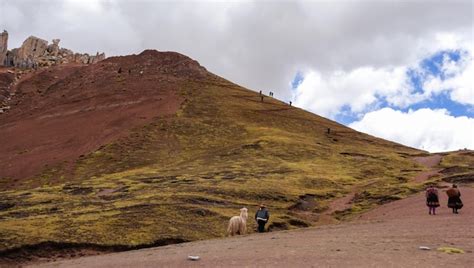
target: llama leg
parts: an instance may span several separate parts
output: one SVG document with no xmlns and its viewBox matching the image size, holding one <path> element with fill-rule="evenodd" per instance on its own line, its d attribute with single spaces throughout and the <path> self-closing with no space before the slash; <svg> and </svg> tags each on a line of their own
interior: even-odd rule
<svg viewBox="0 0 474 268">
<path fill-rule="evenodd" d="M 241 235 L 245 235 L 246 233 L 246 223 L 242 223 L 241 230 L 240 231 Z"/>
<path fill-rule="evenodd" d="M 230 236 L 235 236 L 235 226 L 236 225 L 232 224 L 230 234 Z"/>
<path fill-rule="evenodd" d="M 236 228 L 235 221 L 232 219 L 229 224 L 229 226 L 228 231 L 230 236 L 235 236 L 236 234 Z"/>
<path fill-rule="evenodd" d="M 234 236 L 238 234 L 238 226 L 234 221 L 232 229 L 232 235 Z"/>
<path fill-rule="evenodd" d="M 229 236 L 233 236 L 233 231 L 232 229 L 233 225 L 231 220 L 228 225 L 227 232 Z"/>
<path fill-rule="evenodd" d="M 234 236 L 235 234 L 234 227 L 232 224 L 230 232 L 230 236 Z"/>
</svg>

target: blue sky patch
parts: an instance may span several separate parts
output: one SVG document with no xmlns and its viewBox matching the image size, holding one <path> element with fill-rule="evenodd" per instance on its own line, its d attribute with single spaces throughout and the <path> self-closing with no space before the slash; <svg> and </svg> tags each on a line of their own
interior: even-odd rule
<svg viewBox="0 0 474 268">
<path fill-rule="evenodd" d="M 463 105 L 454 101 L 452 101 L 449 95 L 449 92 L 443 92 L 440 94 L 438 94 L 429 99 L 423 101 L 412 105 L 406 108 L 402 109 L 394 107 L 406 113 L 409 109 L 416 110 L 423 108 L 438 109 L 445 109 L 449 111 L 451 115 L 456 117 L 463 116 L 474 117 L 474 111 L 471 106 L 467 105 Z"/>
<path fill-rule="evenodd" d="M 341 108 L 340 113 L 338 113 L 335 117 L 335 121 L 342 124 L 347 125 L 355 121 L 360 119 L 358 115 L 353 112 L 352 111 L 349 105 L 345 105 Z"/>
<path fill-rule="evenodd" d="M 406 74 L 408 77 L 410 82 L 413 86 L 414 90 L 413 93 L 423 93 L 423 88 L 422 90 L 423 83 L 425 78 L 424 78 L 423 74 L 422 74 L 416 70 L 413 69 L 409 69 Z"/>
<path fill-rule="evenodd" d="M 297 72 L 292 82 L 291 83 L 292 89 L 295 89 L 303 82 L 304 78 L 303 74 L 301 72 Z"/>
<path fill-rule="evenodd" d="M 441 78 L 439 79 L 444 80 L 449 77 L 442 70 L 443 61 L 445 57 L 447 57 L 454 62 L 458 62 L 461 58 L 462 50 L 445 50 L 436 53 L 432 56 L 421 61 L 420 66 L 426 73 Z"/>
</svg>

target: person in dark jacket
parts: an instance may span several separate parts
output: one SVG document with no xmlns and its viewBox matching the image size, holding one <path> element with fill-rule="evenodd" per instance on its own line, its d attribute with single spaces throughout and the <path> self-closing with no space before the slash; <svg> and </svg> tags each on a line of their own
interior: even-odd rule
<svg viewBox="0 0 474 268">
<path fill-rule="evenodd" d="M 270 215 L 264 204 L 261 204 L 259 209 L 256 213 L 255 215 L 255 219 L 258 225 L 258 231 L 259 233 L 263 233 L 265 230 L 265 224 L 268 222 Z"/>
<path fill-rule="evenodd" d="M 453 184 L 451 188 L 446 191 L 446 192 L 448 196 L 448 206 L 450 209 L 451 207 L 454 214 L 458 214 L 458 209 L 461 209 L 463 206 L 463 204 L 460 198 L 461 194 L 456 184 Z"/>
<path fill-rule="evenodd" d="M 426 198 L 426 204 L 429 208 L 429 212 L 430 216 L 431 214 L 436 215 L 436 207 L 440 207 L 438 195 L 438 190 L 432 185 L 430 185 L 427 189 L 425 194 Z"/>
</svg>

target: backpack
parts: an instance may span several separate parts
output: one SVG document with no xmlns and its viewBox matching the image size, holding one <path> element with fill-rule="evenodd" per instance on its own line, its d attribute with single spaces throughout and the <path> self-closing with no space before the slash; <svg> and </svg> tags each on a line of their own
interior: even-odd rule
<svg viewBox="0 0 474 268">
<path fill-rule="evenodd" d="M 438 201 L 438 197 L 435 192 L 431 191 L 428 193 L 428 198 L 427 196 L 428 201 Z"/>
</svg>

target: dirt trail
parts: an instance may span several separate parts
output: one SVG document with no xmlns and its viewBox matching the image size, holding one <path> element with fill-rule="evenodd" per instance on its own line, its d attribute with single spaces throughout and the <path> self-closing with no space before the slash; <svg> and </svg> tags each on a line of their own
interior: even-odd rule
<svg viewBox="0 0 474 268">
<path fill-rule="evenodd" d="M 350 208 L 352 205 L 351 203 L 357 192 L 359 188 L 354 188 L 351 192 L 344 196 L 336 199 L 329 203 L 328 208 L 328 209 L 321 214 L 316 225 L 323 225 L 334 224 L 339 222 L 332 214 L 338 211 L 343 211 Z"/>
<path fill-rule="evenodd" d="M 329 205 L 327 210 L 321 215 L 319 223 L 322 224 L 334 223 L 338 221 L 331 216 L 334 212 L 343 211 L 351 207 L 351 202 L 359 190 L 367 187 L 371 182 L 363 186 L 359 186 L 352 189 L 350 193 L 343 197 L 333 200 Z M 438 166 L 442 159 L 442 155 L 432 155 L 428 156 L 420 157 L 415 157 L 413 160 L 417 163 L 431 169 L 419 173 L 413 180 L 418 183 L 421 183 L 438 174 L 442 169 L 433 169 Z"/>
<path fill-rule="evenodd" d="M 285 267 L 382 267 L 445 267 L 449 266 L 464 267 L 472 267 L 474 256 L 474 227 L 474 210 L 469 204 L 474 204 L 474 188 L 467 186 L 460 186 L 465 206 L 457 216 L 446 207 L 447 199 L 444 189 L 440 191 L 440 201 L 442 205 L 435 216 L 429 215 L 425 205 L 424 192 L 419 194 L 381 206 L 361 216 L 353 222 L 312 228 L 244 236 L 232 238 L 201 241 L 148 249 L 94 256 L 48 263 L 37 264 L 38 267 L 232 267 L 239 266 L 256 267 L 260 266 Z M 464 250 L 465 254 L 449 254 L 436 250 L 440 247 L 454 247 Z M 333 202 L 332 211 L 346 205 L 350 195 Z M 197 261 L 186 260 L 188 255 L 198 255 L 201 259 Z M 432 250 L 420 250 L 419 246 L 427 246 Z"/>
<path fill-rule="evenodd" d="M 414 182 L 420 183 L 427 180 L 432 177 L 438 174 L 441 169 L 432 169 L 435 167 L 440 163 L 442 159 L 442 155 L 431 155 L 433 156 L 419 157 L 415 157 L 413 160 L 419 164 L 431 169 L 432 170 L 424 171 L 419 174 L 414 178 Z"/>
<path fill-rule="evenodd" d="M 352 204 L 351 202 L 355 196 L 361 189 L 365 189 L 369 186 L 375 182 L 368 181 L 370 182 L 367 183 L 353 188 L 350 193 L 349 193 L 345 196 L 336 199 L 331 202 L 330 203 L 327 210 L 322 214 L 325 215 L 330 215 L 337 211 L 342 211 L 350 208 Z"/>
</svg>

